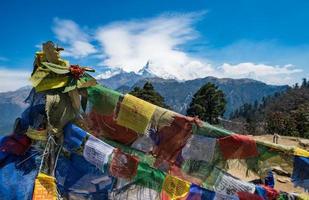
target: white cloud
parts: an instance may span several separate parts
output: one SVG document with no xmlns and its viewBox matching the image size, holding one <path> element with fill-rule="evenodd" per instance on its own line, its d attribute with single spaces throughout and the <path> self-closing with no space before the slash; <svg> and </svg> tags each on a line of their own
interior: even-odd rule
<svg viewBox="0 0 309 200">
<path fill-rule="evenodd" d="M 78 24 L 71 20 L 67 20 L 55 18 L 54 21 L 53 31 L 56 35 L 57 39 L 59 40 L 67 46 L 64 46 L 65 50 L 62 54 L 64 56 L 70 56 L 74 58 L 83 58 L 97 52 L 95 46 L 90 43 L 91 37 L 80 28 Z"/>
<path fill-rule="evenodd" d="M 270 84 L 286 84 L 288 83 L 293 84 L 291 77 L 295 74 L 302 72 L 302 70 L 295 68 L 292 64 L 288 64 L 284 66 L 274 66 L 262 64 L 248 63 L 241 63 L 233 65 L 226 63 L 225 63 L 218 68 L 218 77 L 242 78 L 250 78 L 258 80 L 263 81 Z"/>
<path fill-rule="evenodd" d="M 136 20 L 125 22 L 119 22 L 111 24 L 101 28 L 97 32 L 97 39 L 101 44 L 103 49 L 103 53 L 108 57 L 100 64 L 113 68 L 113 67 L 120 68 L 128 72 L 132 71 L 137 72 L 145 65 L 147 61 L 151 61 L 150 70 L 155 74 L 164 78 L 175 77 L 181 80 L 186 79 L 191 79 L 200 77 L 212 71 L 212 69 L 209 64 L 201 59 L 197 59 L 192 57 L 178 47 L 194 39 L 198 36 L 197 32 L 193 30 L 193 24 L 200 14 L 190 14 L 176 15 L 164 15 L 154 18 L 146 20 Z"/>
<path fill-rule="evenodd" d="M 98 64 L 105 67 L 104 74 L 97 77 L 110 77 L 122 70 L 129 72 L 138 72 L 149 60 L 151 64 L 148 70 L 159 77 L 168 78 L 175 78 L 179 80 L 187 80 L 209 76 L 237 78 L 251 78 L 273 84 L 292 84 L 300 80 L 302 74 L 300 69 L 289 64 L 297 65 L 299 52 L 294 49 L 293 60 L 289 62 L 289 52 L 288 48 L 279 48 L 275 51 L 277 45 L 270 43 L 264 43 L 258 44 L 245 40 L 216 50 L 204 48 L 209 55 L 203 57 L 201 53 L 197 56 L 193 56 L 182 48 L 190 42 L 198 38 L 199 34 L 194 27 L 194 23 L 201 18 L 204 13 L 190 13 L 188 14 L 169 14 L 147 19 L 116 22 L 100 27 L 94 27 L 95 35 L 86 34 L 85 30 L 80 28 L 78 24 L 70 20 L 56 19 L 53 30 L 60 41 L 68 46 L 64 55 L 76 58 L 82 58 L 92 55 L 92 57 L 102 61 Z M 91 42 L 98 42 L 100 47 L 92 44 Z M 284 58 L 280 57 L 283 52 Z"/>
<path fill-rule="evenodd" d="M 30 71 L 26 71 L 14 70 L 3 68 L 1 66 L 0 71 L 0 83 L 1 81 L 0 88 L 0 92 L 11 91 L 18 89 L 21 87 L 31 84 L 30 83 L 28 79 L 29 79 L 31 73 Z"/>
</svg>

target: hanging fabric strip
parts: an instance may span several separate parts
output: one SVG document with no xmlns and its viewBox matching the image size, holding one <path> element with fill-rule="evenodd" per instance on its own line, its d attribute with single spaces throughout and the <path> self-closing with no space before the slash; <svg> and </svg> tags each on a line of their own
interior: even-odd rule
<svg viewBox="0 0 309 200">
<path fill-rule="evenodd" d="M 161 128 L 158 132 L 153 133 L 154 136 L 149 135 L 153 138 L 157 138 L 154 140 L 157 140 L 157 144 L 154 148 L 153 153 L 159 158 L 157 164 L 160 164 L 160 161 L 165 160 L 174 163 L 176 160 L 183 147 L 186 143 L 188 138 L 192 135 L 192 123 L 194 122 L 194 118 L 188 117 L 181 115 L 175 115 L 173 121 L 170 126 L 166 126 Z"/>
<path fill-rule="evenodd" d="M 186 160 L 203 160 L 209 162 L 211 162 L 213 158 L 216 144 L 216 140 L 215 138 L 211 138 L 198 135 L 192 135 L 191 138 L 189 138 L 185 146 L 182 150 L 182 157 Z"/>
<path fill-rule="evenodd" d="M 92 109 L 96 111 L 98 113 L 102 115 L 112 115 L 116 107 L 120 97 L 124 95 L 110 89 L 104 87 L 100 85 L 95 85 L 97 86 L 90 87 L 87 89 L 88 93 L 88 97 L 90 102 L 92 105 Z"/>
<path fill-rule="evenodd" d="M 135 141 L 134 142 L 131 146 L 132 148 L 137 149 L 146 153 L 148 153 L 152 151 L 153 149 L 154 143 L 152 139 L 148 136 L 146 135 L 142 135 L 144 136 L 140 137 Z"/>
<path fill-rule="evenodd" d="M 35 140 L 42 141 L 46 141 L 47 139 L 47 130 L 45 129 L 41 130 L 31 129 L 33 128 L 28 128 L 27 132 L 26 133 L 26 134 L 30 139 Z"/>
<path fill-rule="evenodd" d="M 121 150 L 117 149 L 115 149 L 112 160 L 110 164 L 110 171 L 111 175 L 118 178 L 131 179 L 136 175 L 138 164 L 138 158 L 134 156 L 121 152 Z"/>
<path fill-rule="evenodd" d="M 57 192 L 55 178 L 42 173 L 39 173 L 35 181 L 33 196 L 33 200 L 57 200 Z"/>
<path fill-rule="evenodd" d="M 11 153 L 9 154 L 17 155 L 21 155 L 25 153 L 30 147 L 31 143 L 31 140 L 25 135 L 11 134 L 13 135 L 6 136 L 3 138 L 2 139 L 0 145 L 0 152 Z"/>
<path fill-rule="evenodd" d="M 124 144 L 128 145 L 132 143 L 136 140 L 138 136 L 136 132 L 128 128 L 121 126 L 117 124 L 113 117 L 113 115 L 107 115 L 109 116 L 102 115 L 94 111 L 93 111 L 87 115 L 87 123 L 92 133 L 96 136 L 102 136 L 106 139 L 112 140 Z"/>
<path fill-rule="evenodd" d="M 120 106 L 120 110 L 118 114 L 117 120 L 117 124 L 131 129 L 137 132 L 142 134 L 145 133 L 146 129 L 148 126 L 152 116 L 156 108 L 156 106 L 143 100 L 133 96 L 133 95 L 129 94 L 125 95 L 123 100 Z"/>
<path fill-rule="evenodd" d="M 234 195 L 238 192 L 242 192 L 254 193 L 255 189 L 255 185 L 251 183 L 246 182 L 235 178 L 236 177 L 232 177 L 232 176 L 222 172 L 218 179 L 217 180 L 214 187 L 215 191 L 220 193 L 230 195 Z"/>
<path fill-rule="evenodd" d="M 202 188 L 197 185 L 193 184 L 191 184 L 190 189 L 189 195 L 188 196 L 186 200 L 213 200 L 215 196 L 215 192 L 207 190 L 207 189 Z"/>
<path fill-rule="evenodd" d="M 240 200 L 264 200 L 263 198 L 255 194 L 250 193 L 246 192 L 238 192 L 237 194 Z"/>
<path fill-rule="evenodd" d="M 227 195 L 219 193 L 215 193 L 215 195 L 214 200 L 239 200 L 239 197 L 235 195 Z"/>
<path fill-rule="evenodd" d="M 167 175 L 164 181 L 163 185 L 163 189 L 168 196 L 173 200 L 184 197 L 185 196 L 188 194 L 190 187 L 190 183 L 187 182 L 176 177 L 169 175 Z"/>
<path fill-rule="evenodd" d="M 86 142 L 85 145 L 83 153 L 84 158 L 89 162 L 96 166 L 99 169 L 103 171 L 104 171 L 104 165 L 107 164 L 109 157 L 112 153 L 114 149 L 113 147 L 107 144 L 91 135 L 90 136 Z"/>
<path fill-rule="evenodd" d="M 225 159 L 244 159 L 258 156 L 257 146 L 255 142 L 255 140 L 248 136 L 236 134 L 233 134 L 233 135 L 218 139 L 219 145 L 220 145 L 220 149 Z"/>
<path fill-rule="evenodd" d="M 309 158 L 297 156 L 295 156 L 294 159 L 294 167 L 292 175 L 292 182 L 293 182 L 295 186 L 299 186 L 309 190 Z"/>
<path fill-rule="evenodd" d="M 45 77 L 44 78 L 35 88 L 36 92 L 40 92 L 52 89 L 55 89 L 63 87 L 67 85 L 69 81 L 69 80 L 68 76 L 60 76 L 56 75 L 52 76 L 50 74 Z"/>
<path fill-rule="evenodd" d="M 68 123 L 64 128 L 64 145 L 68 150 L 72 150 L 80 148 L 86 138 L 88 134 L 88 133 L 79 127 L 74 124 L 70 123 Z"/>
<path fill-rule="evenodd" d="M 232 134 L 235 134 L 231 131 L 220 128 L 217 127 L 206 122 L 202 122 L 202 125 L 198 125 L 194 124 L 192 128 L 193 130 L 193 134 L 195 134 L 202 135 L 207 137 L 218 138 L 228 136 Z"/>
<path fill-rule="evenodd" d="M 165 178 L 165 174 L 162 171 L 152 168 L 148 165 L 144 163 L 140 162 L 139 162 L 136 176 L 134 178 L 133 182 L 137 184 L 145 187 L 150 188 L 159 192 L 161 192 L 162 186 Z"/>
<path fill-rule="evenodd" d="M 309 151 L 307 151 L 303 149 L 296 147 L 294 149 L 294 155 L 299 156 L 305 157 L 309 158 Z"/>
</svg>

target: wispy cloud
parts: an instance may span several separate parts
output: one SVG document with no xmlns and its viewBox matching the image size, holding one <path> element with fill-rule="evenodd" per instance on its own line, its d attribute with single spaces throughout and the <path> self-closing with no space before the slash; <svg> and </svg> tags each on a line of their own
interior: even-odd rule
<svg viewBox="0 0 309 200">
<path fill-rule="evenodd" d="M 0 67 L 0 83 L 1 81 L 0 88 L 0 92 L 8 91 L 12 91 L 24 86 L 29 85 L 30 83 L 28 79 L 29 79 L 31 72 L 29 71 L 14 70 L 3 67 Z"/>
<path fill-rule="evenodd" d="M 74 58 L 82 58 L 88 56 L 97 52 L 95 46 L 90 43 L 91 38 L 85 31 L 80 28 L 78 24 L 71 20 L 67 20 L 56 18 L 54 20 L 53 32 L 56 34 L 57 39 L 62 42 L 65 46 L 65 52 L 63 52 L 63 56 L 70 56 Z"/>
<path fill-rule="evenodd" d="M 187 79 L 200 77 L 201 74 L 205 74 L 211 72 L 212 70 L 209 64 L 200 59 L 194 58 L 178 47 L 198 37 L 198 33 L 193 29 L 193 25 L 198 18 L 203 14 L 199 13 L 191 13 L 189 14 L 184 14 L 162 15 L 155 18 L 144 20 L 133 20 L 125 22 L 118 22 L 110 24 L 99 29 L 96 35 L 103 48 L 103 52 L 107 57 L 101 64 L 105 66 L 120 68 L 127 72 L 132 71 L 137 72 L 145 65 L 147 61 L 151 61 L 150 70 L 154 73 L 164 78 L 175 77 L 179 79 Z"/>
<path fill-rule="evenodd" d="M 219 72 L 218 77 L 242 78 L 250 78 L 263 81 L 272 84 L 286 84 L 291 82 L 291 75 L 292 77 L 295 73 L 299 73 L 303 71 L 300 69 L 295 68 L 294 66 L 289 64 L 281 67 L 279 66 L 272 66 L 263 64 L 245 63 L 241 63 L 234 65 L 226 63 L 225 63 L 219 67 L 218 70 Z"/>
<path fill-rule="evenodd" d="M 205 15 L 205 13 L 190 13 L 184 14 L 178 13 L 161 15 L 153 18 L 115 22 L 109 24 L 101 27 L 93 27 L 93 34 L 88 34 L 77 24 L 71 20 L 55 19 L 53 29 L 58 39 L 68 47 L 65 55 L 77 58 L 82 58 L 91 55 L 102 61 L 98 64 L 111 69 L 109 75 L 114 74 L 116 69 L 120 69 L 128 72 L 132 71 L 137 72 L 145 65 L 147 61 L 150 61 L 150 71 L 158 76 L 165 78 L 176 78 L 180 80 L 186 80 L 209 76 L 240 78 L 252 78 L 273 84 L 291 84 L 298 80 L 302 74 L 298 64 L 302 64 L 296 60 L 304 60 L 304 58 L 296 59 L 299 54 L 295 53 L 295 59 L 289 61 L 288 50 L 282 51 L 284 58 L 280 55 L 280 50 L 276 51 L 276 45 L 270 46 L 263 43 L 255 46 L 254 42 L 243 41 L 218 49 L 210 49 L 206 46 L 207 54 L 199 53 L 191 54 L 182 47 L 199 38 L 199 33 L 195 28 L 195 23 Z M 273 57 L 270 55 L 277 55 Z"/>
</svg>

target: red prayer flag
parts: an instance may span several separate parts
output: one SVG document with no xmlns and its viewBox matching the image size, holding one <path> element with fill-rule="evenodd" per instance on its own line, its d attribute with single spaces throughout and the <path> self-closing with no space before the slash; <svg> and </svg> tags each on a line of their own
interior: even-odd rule
<svg viewBox="0 0 309 200">
<path fill-rule="evenodd" d="M 87 123 L 90 130 L 97 136 L 102 136 L 108 139 L 112 140 L 128 145 L 132 143 L 137 139 L 138 135 L 136 132 L 128 128 L 118 125 L 113 117 L 113 115 L 109 115 L 109 116 L 99 114 L 94 111 L 92 111 L 92 112 L 88 114 Z"/>
<path fill-rule="evenodd" d="M 136 174 L 138 166 L 138 158 L 135 156 L 131 155 L 121 152 L 121 150 L 117 149 L 113 151 L 114 152 L 112 160 L 110 166 L 110 172 L 112 176 L 119 178 L 129 179 L 133 178 Z"/>
<path fill-rule="evenodd" d="M 263 200 L 263 198 L 255 194 L 250 193 L 246 192 L 238 192 L 237 194 L 240 200 Z"/>
<path fill-rule="evenodd" d="M 170 126 L 166 126 L 162 128 L 156 133 L 158 138 L 158 144 L 154 147 L 153 151 L 154 155 L 158 158 L 158 162 L 160 160 L 165 160 L 169 161 L 173 164 L 175 162 L 178 155 L 186 143 L 187 139 L 191 136 L 192 132 L 192 123 L 194 123 L 196 119 L 191 117 L 188 117 L 180 115 L 175 115 L 173 121 Z"/>
<path fill-rule="evenodd" d="M 16 155 L 21 155 L 25 153 L 27 151 L 31 144 L 31 139 L 29 138 L 25 135 L 21 135 L 13 134 L 14 135 L 7 136 L 4 140 L 0 148 L 0 151 L 10 153 Z"/>
<path fill-rule="evenodd" d="M 261 185 L 266 191 L 266 193 L 268 200 L 276 200 L 279 195 L 279 192 L 273 188 L 270 187 L 265 185 Z"/>
<path fill-rule="evenodd" d="M 229 136 L 221 138 L 218 139 L 221 151 L 225 159 L 244 159 L 258 156 L 258 152 L 257 147 L 255 140 L 248 136 L 236 134 L 234 134 Z"/>
</svg>

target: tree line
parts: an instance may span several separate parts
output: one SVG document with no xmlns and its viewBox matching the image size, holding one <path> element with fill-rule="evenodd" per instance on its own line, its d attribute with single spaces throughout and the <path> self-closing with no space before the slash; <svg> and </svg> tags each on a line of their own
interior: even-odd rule
<svg viewBox="0 0 309 200">
<path fill-rule="evenodd" d="M 245 104 L 231 113 L 230 120 L 243 123 L 245 126 L 245 131 L 250 134 L 275 134 L 300 137 L 309 138 L 309 81 L 304 78 L 301 85 L 296 84 L 285 91 L 280 93 L 276 93 L 272 96 L 264 97 L 261 102 L 256 101 L 252 104 L 248 103 Z M 212 124 L 219 124 L 219 118 L 222 117 L 225 111 L 226 102 L 224 94 L 217 86 L 211 83 L 206 83 L 194 94 L 187 110 L 187 116 L 198 116 L 201 120 L 206 121 Z M 164 99 L 154 88 L 150 82 L 146 82 L 142 88 L 136 87 L 129 93 L 161 107 L 172 109 L 167 105 L 165 104 Z"/>
<path fill-rule="evenodd" d="M 233 112 L 230 117 L 232 120 L 245 121 L 246 125 L 246 129 L 248 133 L 255 134 L 277 134 L 281 135 L 301 137 L 305 138 L 309 138 L 309 81 L 304 78 L 301 85 L 296 84 L 283 92 L 274 94 L 275 95 L 263 98 L 261 102 L 256 102 L 252 104 L 245 104 Z"/>
</svg>

